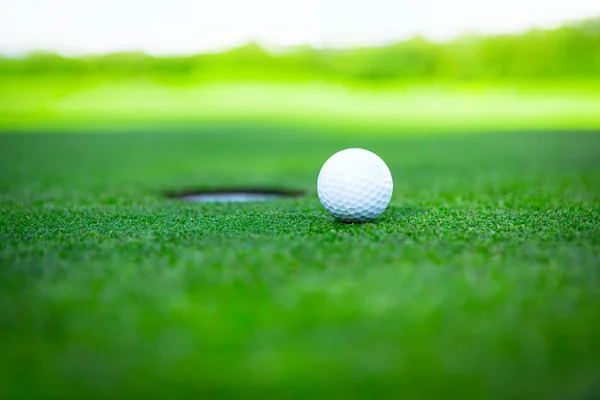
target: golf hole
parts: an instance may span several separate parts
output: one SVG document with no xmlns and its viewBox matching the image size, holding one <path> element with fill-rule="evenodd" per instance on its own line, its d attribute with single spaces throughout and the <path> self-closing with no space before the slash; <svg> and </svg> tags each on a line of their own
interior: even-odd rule
<svg viewBox="0 0 600 400">
<path fill-rule="evenodd" d="M 187 202 L 210 203 L 234 203 L 257 202 L 264 202 L 278 199 L 295 198 L 303 196 L 305 192 L 297 190 L 275 189 L 257 188 L 227 188 L 223 189 L 201 190 L 166 193 L 167 197 Z"/>
</svg>

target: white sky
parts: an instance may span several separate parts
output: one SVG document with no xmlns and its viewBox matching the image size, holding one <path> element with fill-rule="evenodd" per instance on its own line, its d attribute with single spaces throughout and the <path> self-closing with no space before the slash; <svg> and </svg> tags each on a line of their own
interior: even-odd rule
<svg viewBox="0 0 600 400">
<path fill-rule="evenodd" d="M 532 26 L 551 27 L 568 20 L 600 16 L 600 0 L 299 0 L 26 0 L 0 0 L 0 54 L 18 54 L 33 50 L 49 50 L 67 53 L 99 53 L 113 51 L 144 50 L 154 54 L 183 53 L 215 50 L 234 46 L 253 40 L 276 46 L 308 43 L 319 46 L 340 46 L 365 45 L 385 43 L 419 34 L 435 39 L 446 39 L 465 32 L 489 33 L 519 31 Z"/>
</svg>

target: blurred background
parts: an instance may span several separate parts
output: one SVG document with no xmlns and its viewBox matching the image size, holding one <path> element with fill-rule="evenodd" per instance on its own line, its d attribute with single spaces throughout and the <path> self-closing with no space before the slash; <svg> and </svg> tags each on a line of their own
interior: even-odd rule
<svg viewBox="0 0 600 400">
<path fill-rule="evenodd" d="M 0 0 L 0 130 L 70 127 L 92 129 L 128 124 L 154 126 L 158 123 L 192 123 L 209 120 L 272 121 L 299 124 L 328 124 L 335 127 L 358 126 L 412 130 L 524 129 L 595 128 L 600 126 L 600 4 L 593 0 L 550 2 L 539 0 L 494 2 L 429 0 L 417 2 L 380 0 L 346 2 L 341 0 L 280 2 L 273 0 L 207 2 L 187 0 L 153 1 Z"/>
</svg>

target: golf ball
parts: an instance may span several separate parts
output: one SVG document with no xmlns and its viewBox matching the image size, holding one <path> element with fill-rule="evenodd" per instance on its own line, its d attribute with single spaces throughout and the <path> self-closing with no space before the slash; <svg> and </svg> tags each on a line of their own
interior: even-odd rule
<svg viewBox="0 0 600 400">
<path fill-rule="evenodd" d="M 384 161 L 377 155 L 367 150 L 356 148 L 351 148 L 339 152 L 330 157 L 321 168 L 317 182 L 317 188 L 318 196 L 325 210 L 338 220 L 344 222 L 367 222 L 373 220 L 383 212 L 390 202 L 393 190 L 393 183 L 391 173 Z"/>
</svg>

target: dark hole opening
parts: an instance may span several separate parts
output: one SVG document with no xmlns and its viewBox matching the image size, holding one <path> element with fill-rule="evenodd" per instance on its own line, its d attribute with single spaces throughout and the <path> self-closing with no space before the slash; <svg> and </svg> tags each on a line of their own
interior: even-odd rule
<svg viewBox="0 0 600 400">
<path fill-rule="evenodd" d="M 183 201 L 207 203 L 246 202 L 259 202 L 280 199 L 301 197 L 305 195 L 304 191 L 297 190 L 251 187 L 249 188 L 230 188 L 204 189 L 177 191 L 165 193 L 166 197 Z"/>
</svg>

